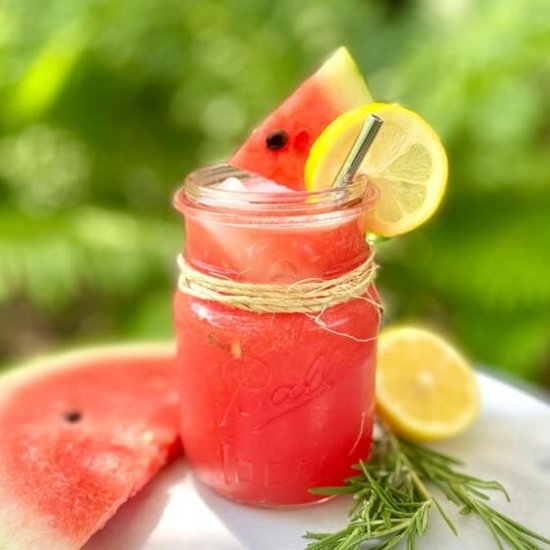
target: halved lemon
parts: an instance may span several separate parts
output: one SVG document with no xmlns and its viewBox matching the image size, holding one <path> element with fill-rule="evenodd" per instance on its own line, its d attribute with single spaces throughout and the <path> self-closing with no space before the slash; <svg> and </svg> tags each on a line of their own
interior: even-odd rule
<svg viewBox="0 0 550 550">
<path fill-rule="evenodd" d="M 376 398 L 378 413 L 383 421 L 397 434 L 414 441 L 434 441 L 449 438 L 463 432 L 474 420 L 478 414 L 480 401 L 478 385 L 474 371 L 465 359 L 448 343 L 439 336 L 427 330 L 406 326 L 386 330 L 380 336 L 379 340 L 376 382 Z"/>
<path fill-rule="evenodd" d="M 448 170 L 447 156 L 439 138 L 433 129 L 417 114 L 396 104 L 380 103 L 371 103 L 347 112 L 337 118 L 325 129 L 312 146 L 305 168 L 305 182 L 307 190 L 320 190 L 330 186 L 369 114 L 375 114 L 382 118 L 384 123 L 365 158 L 359 171 L 367 175 L 370 181 L 378 187 L 380 197 L 375 207 L 369 214 L 367 229 L 377 235 L 389 237 L 407 232 L 417 227 L 430 218 L 439 205 L 445 192 Z"/>
</svg>

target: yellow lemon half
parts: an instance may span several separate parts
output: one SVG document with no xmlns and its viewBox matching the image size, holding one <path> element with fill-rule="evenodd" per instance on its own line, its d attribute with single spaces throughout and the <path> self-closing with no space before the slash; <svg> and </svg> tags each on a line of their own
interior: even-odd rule
<svg viewBox="0 0 550 550">
<path fill-rule="evenodd" d="M 449 438 L 463 432 L 475 419 L 479 410 L 480 396 L 475 372 L 464 358 L 448 343 L 439 336 L 424 329 L 405 326 L 386 330 L 381 334 L 379 341 L 376 383 L 376 397 L 378 413 L 384 422 L 399 435 L 414 441 L 434 441 Z"/>
<path fill-rule="evenodd" d="M 377 235 L 389 237 L 407 232 L 417 227 L 431 217 L 440 203 L 445 191 L 448 171 L 447 157 L 441 141 L 433 129 L 417 114 L 396 104 L 380 103 L 371 103 L 349 111 L 338 117 L 325 129 L 312 146 L 305 167 L 305 185 L 308 190 L 320 190 L 330 186 L 369 114 L 377 114 L 384 122 L 358 172 L 368 175 L 369 181 L 378 188 L 380 196 L 367 221 L 367 229 Z"/>
</svg>

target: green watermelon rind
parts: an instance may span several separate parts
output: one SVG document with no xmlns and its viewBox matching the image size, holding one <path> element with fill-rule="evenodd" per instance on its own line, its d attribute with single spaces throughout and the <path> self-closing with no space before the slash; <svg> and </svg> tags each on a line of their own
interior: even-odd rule
<svg viewBox="0 0 550 550">
<path fill-rule="evenodd" d="M 315 76 L 319 81 L 323 81 L 326 88 L 334 88 L 334 97 L 339 98 L 338 103 L 345 105 L 350 109 L 356 106 L 373 102 L 372 95 L 362 74 L 357 64 L 345 46 L 340 46 L 317 72 Z M 345 82 L 345 87 L 341 84 Z"/>
</svg>

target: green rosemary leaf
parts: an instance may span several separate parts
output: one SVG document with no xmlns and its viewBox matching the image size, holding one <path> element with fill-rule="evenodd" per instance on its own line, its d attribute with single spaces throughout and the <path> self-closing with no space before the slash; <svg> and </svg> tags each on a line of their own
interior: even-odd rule
<svg viewBox="0 0 550 550">
<path fill-rule="evenodd" d="M 492 508 L 491 507 L 491 512 L 497 517 L 513 526 L 517 530 L 539 541 L 550 545 L 550 538 L 545 537 L 531 530 L 515 521 Z"/>
<path fill-rule="evenodd" d="M 354 519 L 358 516 L 362 516 L 362 515 L 365 511 L 365 507 L 367 506 L 366 502 L 360 498 L 356 498 L 354 495 L 354 502 L 351 509 L 350 508 L 349 514 L 350 518 Z M 370 507 L 372 505 L 369 505 L 369 509 Z"/>
<path fill-rule="evenodd" d="M 431 479 L 432 484 L 436 486 L 447 498 L 451 502 L 457 506 L 463 506 L 466 504 L 459 499 L 457 495 L 449 488 L 447 484 L 443 483 L 438 479 L 429 476 L 425 476 L 429 479 Z"/>
<path fill-rule="evenodd" d="M 402 440 L 400 442 L 403 449 L 406 451 L 408 450 L 413 452 L 419 456 L 423 456 L 427 458 L 433 462 L 440 462 L 457 466 L 462 466 L 463 462 L 456 458 L 432 449 L 429 449 L 413 443 Z"/>
<path fill-rule="evenodd" d="M 491 521 L 487 517 L 483 510 L 481 509 L 473 503 L 469 506 L 473 513 L 477 513 L 481 519 L 488 527 L 492 535 L 499 550 L 504 550 L 498 531 Z M 465 497 L 466 501 L 469 500 Z"/>
<path fill-rule="evenodd" d="M 406 534 L 406 530 L 402 530 L 394 537 L 387 540 L 378 546 L 374 546 L 372 550 L 390 550 L 396 547 L 404 538 Z"/>
<path fill-rule="evenodd" d="M 341 542 L 338 546 L 336 546 L 335 550 L 350 550 L 357 547 L 360 542 L 361 531 L 359 528 L 355 528 L 346 539 Z"/>
<path fill-rule="evenodd" d="M 360 500 L 369 495 L 372 494 L 372 490 L 370 486 L 368 485 L 363 485 L 362 483 L 361 488 L 357 489 L 356 488 L 356 493 L 354 494 L 354 498 Z"/>
<path fill-rule="evenodd" d="M 368 541 L 372 538 L 372 522 L 370 517 L 369 516 L 369 512 L 371 508 L 372 500 L 371 498 L 370 500 L 366 502 L 361 515 L 364 519 L 366 530 L 366 535 Z"/>
<path fill-rule="evenodd" d="M 492 521 L 499 532 L 502 538 L 513 548 L 524 550 L 536 550 L 537 546 L 530 541 L 520 533 L 516 531 L 508 524 L 498 519 Z"/>
<path fill-rule="evenodd" d="M 451 531 L 455 536 L 458 536 L 458 532 L 456 528 L 456 527 L 442 507 L 438 501 L 434 499 L 433 502 L 438 511 L 440 515 Z"/>
<path fill-rule="evenodd" d="M 471 486 L 470 485 L 468 489 L 470 494 L 474 495 L 479 498 L 486 501 L 490 500 L 490 497 L 486 494 L 478 490 Z"/>
<path fill-rule="evenodd" d="M 428 512 L 429 508 L 423 507 L 417 516 L 415 520 L 416 533 L 421 536 L 425 533 L 428 523 Z"/>
<path fill-rule="evenodd" d="M 308 532 L 304 537 L 310 539 L 315 539 L 315 542 L 308 544 L 307 548 L 310 550 L 321 550 L 336 549 L 341 542 L 353 536 L 353 527 L 348 527 L 331 534 L 317 534 Z"/>
<path fill-rule="evenodd" d="M 511 499 L 508 493 L 501 483 L 494 481 L 484 481 L 470 476 L 466 476 L 470 479 L 468 481 L 469 485 L 475 487 L 483 489 L 496 491 L 500 492 L 504 495 L 508 502 L 511 502 Z"/>
<path fill-rule="evenodd" d="M 373 478 L 366 468 L 363 468 L 364 473 L 371 485 L 373 492 L 375 492 L 380 499 L 387 507 L 387 509 L 394 510 L 398 508 L 398 504 L 390 497 L 389 492 L 383 490 L 382 486 Z M 361 466 L 364 463 L 360 462 Z"/>
<path fill-rule="evenodd" d="M 502 543 L 502 538 L 513 548 L 517 548 L 516 544 L 513 541 L 511 542 L 508 537 L 504 534 L 502 532 L 495 524 L 491 522 L 486 518 L 484 514 L 481 514 L 480 518 L 481 517 L 488 527 L 493 535 L 495 541 L 499 550 L 504 550 L 504 547 Z M 522 550 L 527 550 L 526 548 Z"/>
</svg>

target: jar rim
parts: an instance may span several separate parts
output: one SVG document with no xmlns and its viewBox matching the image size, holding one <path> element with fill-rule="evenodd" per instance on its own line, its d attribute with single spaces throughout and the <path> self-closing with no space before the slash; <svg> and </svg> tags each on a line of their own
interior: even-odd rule
<svg viewBox="0 0 550 550">
<path fill-rule="evenodd" d="M 269 217 L 299 218 L 305 215 L 309 217 L 322 214 L 354 210 L 366 211 L 371 209 L 377 201 L 379 193 L 375 185 L 365 176 L 360 175 L 355 181 L 343 187 L 316 191 L 264 192 L 220 189 L 215 186 L 231 176 L 243 180 L 254 178 L 269 179 L 246 172 L 225 164 L 217 164 L 198 169 L 187 176 L 182 187 L 177 190 L 173 199 L 175 209 L 187 216 L 207 213 L 216 217 L 245 216 L 249 222 L 253 218 L 260 218 L 265 221 Z"/>
</svg>

